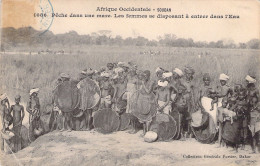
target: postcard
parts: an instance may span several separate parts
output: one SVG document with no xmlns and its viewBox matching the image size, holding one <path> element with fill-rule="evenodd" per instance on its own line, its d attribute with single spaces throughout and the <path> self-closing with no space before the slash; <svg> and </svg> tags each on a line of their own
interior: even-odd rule
<svg viewBox="0 0 260 166">
<path fill-rule="evenodd" d="M 260 148 L 259 138 L 260 134 L 260 96 L 259 92 L 260 70 L 260 0 L 149 0 L 98 0 L 1 0 L 0 61 L 0 132 L 1 139 L 0 165 L 6 166 L 25 165 L 39 166 L 44 165 L 66 166 L 77 165 L 141 165 L 234 166 L 256 166 L 260 164 L 259 156 Z"/>
</svg>

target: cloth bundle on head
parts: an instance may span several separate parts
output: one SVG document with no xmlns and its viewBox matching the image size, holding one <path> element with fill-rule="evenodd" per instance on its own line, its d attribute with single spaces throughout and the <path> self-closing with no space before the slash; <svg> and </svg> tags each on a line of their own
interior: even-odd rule
<svg viewBox="0 0 260 166">
<path fill-rule="evenodd" d="M 70 78 L 69 74 L 65 73 L 61 73 L 60 76 L 60 78 Z"/>
<path fill-rule="evenodd" d="M 89 69 L 85 69 L 81 71 L 81 74 L 86 75 L 87 74 L 87 70 Z"/>
<path fill-rule="evenodd" d="M 101 77 L 110 77 L 110 74 L 107 72 L 102 72 L 101 75 Z"/>
<path fill-rule="evenodd" d="M 86 73 L 87 75 L 91 75 L 95 73 L 95 72 L 92 68 L 88 68 Z"/>
<path fill-rule="evenodd" d="M 168 85 L 168 81 L 163 81 L 159 80 L 158 83 L 158 85 L 162 87 L 166 87 Z"/>
<path fill-rule="evenodd" d="M 121 67 L 129 67 L 128 63 L 124 62 L 118 62 L 118 66 Z"/>
<path fill-rule="evenodd" d="M 114 69 L 114 72 L 117 74 L 125 71 L 124 70 L 124 69 L 120 67 L 118 67 Z"/>
<path fill-rule="evenodd" d="M 174 74 L 171 72 L 166 72 L 162 74 L 163 79 L 164 78 L 168 78 L 172 76 Z"/>
<path fill-rule="evenodd" d="M 30 95 L 32 95 L 34 93 L 38 93 L 39 92 L 39 88 L 34 88 L 30 90 Z"/>
<path fill-rule="evenodd" d="M 176 68 L 172 71 L 178 74 L 179 76 L 183 76 L 183 74 L 182 70 L 178 69 L 180 68 Z"/>
<path fill-rule="evenodd" d="M 225 75 L 227 74 L 222 73 L 221 75 L 220 73 L 219 80 L 224 80 L 225 81 L 229 80 L 229 76 Z"/>
<path fill-rule="evenodd" d="M 193 68 L 189 67 L 185 67 L 184 72 L 187 74 L 194 74 L 195 72 Z"/>
<path fill-rule="evenodd" d="M 157 72 L 155 73 L 162 71 L 164 71 L 163 68 L 159 67 L 157 67 L 155 71 Z"/>
<path fill-rule="evenodd" d="M 0 101 L 1 101 L 7 98 L 7 94 L 5 93 L 0 96 Z"/>
<path fill-rule="evenodd" d="M 256 83 L 256 79 L 254 77 L 247 75 L 245 79 L 250 83 Z"/>
<path fill-rule="evenodd" d="M 111 76 L 113 80 L 114 79 L 117 79 L 118 77 L 118 75 L 116 74 Z"/>
</svg>

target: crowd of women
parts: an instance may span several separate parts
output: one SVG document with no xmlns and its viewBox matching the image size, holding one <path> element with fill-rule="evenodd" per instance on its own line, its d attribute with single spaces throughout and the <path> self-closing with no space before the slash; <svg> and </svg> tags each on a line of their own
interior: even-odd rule
<svg viewBox="0 0 260 166">
<path fill-rule="evenodd" d="M 245 76 L 246 85 L 236 84 L 232 87 L 228 85 L 229 77 L 226 73 L 219 74 L 219 81 L 218 86 L 213 86 L 211 76 L 207 73 L 203 74 L 202 79 L 203 83 L 197 83 L 194 79 L 195 70 L 189 66 L 183 69 L 175 68 L 172 71 L 159 67 L 155 69 L 156 78 L 152 81 L 151 77 L 151 72 L 148 70 L 139 70 L 136 64 L 124 62 L 117 63 L 108 63 L 106 67 L 96 70 L 89 68 L 82 70 L 77 79 L 72 79 L 67 73 L 61 73 L 54 87 L 54 91 L 58 86 L 67 81 L 72 81 L 77 84 L 79 90 L 81 87 L 80 82 L 86 78 L 93 80 L 99 86 L 101 94 L 98 107 L 92 109 L 88 114 L 91 118 L 96 109 L 112 108 L 120 101 L 125 100 L 125 112 L 134 116 L 143 124 L 143 136 L 150 130 L 150 125 L 153 117 L 159 114 L 166 114 L 171 115 L 172 112 L 177 111 L 182 115 L 181 126 L 181 136 L 183 140 L 189 137 L 194 137 L 193 127 L 197 127 L 202 125 L 202 115 L 206 114 L 211 117 L 209 124 L 211 130 L 218 130 L 218 141 L 219 145 L 232 143 L 236 151 L 239 145 L 243 150 L 249 137 L 253 152 L 256 152 L 256 146 L 258 139 L 260 127 L 260 115 L 259 92 L 256 86 L 256 77 L 249 75 Z M 28 109 L 30 114 L 36 114 L 29 111 L 33 109 L 32 102 L 39 110 L 38 88 L 35 88 L 30 91 L 31 96 L 29 104 L 31 108 Z M 64 111 L 64 123 L 61 131 L 67 130 L 71 132 L 72 128 L 70 125 L 71 115 Z M 147 97 L 140 98 L 138 95 L 138 101 L 133 102 L 133 97 L 137 91 L 146 96 L 154 95 L 153 103 L 145 102 Z M 128 133 L 137 133 L 136 123 L 132 121 L 132 130 Z M 12 110 L 24 110 L 19 107 L 20 95 L 16 99 L 18 107 Z M 4 108 L 6 95 L 1 95 L 1 103 Z M 137 104 L 138 106 L 140 111 L 136 111 Z M 92 126 L 88 124 L 88 130 Z M 199 111 L 201 116 L 197 116 Z M 214 124 L 211 127 L 210 123 Z"/>
</svg>

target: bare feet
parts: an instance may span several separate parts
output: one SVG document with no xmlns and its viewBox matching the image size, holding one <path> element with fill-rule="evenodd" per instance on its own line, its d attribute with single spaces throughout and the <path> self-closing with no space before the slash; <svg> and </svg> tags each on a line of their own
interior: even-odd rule
<svg viewBox="0 0 260 166">
<path fill-rule="evenodd" d="M 62 132 L 66 130 L 63 128 L 60 130 L 58 131 Z"/>
<path fill-rule="evenodd" d="M 137 133 L 138 132 L 134 130 L 131 130 L 126 133 L 133 134 Z"/>
<path fill-rule="evenodd" d="M 144 137 L 145 133 L 141 133 L 143 134 L 140 134 L 140 137 Z"/>
</svg>

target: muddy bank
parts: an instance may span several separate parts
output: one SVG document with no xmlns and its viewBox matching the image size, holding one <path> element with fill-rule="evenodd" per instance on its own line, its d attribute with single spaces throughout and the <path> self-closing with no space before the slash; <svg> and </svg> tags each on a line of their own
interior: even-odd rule
<svg viewBox="0 0 260 166">
<path fill-rule="evenodd" d="M 2 165 L 6 166 L 23 165 L 29 165 L 33 166 L 46 165 L 55 166 L 59 165 L 63 166 L 82 165 L 163 165 L 183 165 L 196 166 L 199 164 L 200 166 L 209 165 L 213 166 L 226 165 L 250 165 L 254 166 L 259 165 L 259 154 L 248 154 L 252 151 L 248 145 L 244 151 L 240 150 L 236 153 L 230 148 L 216 148 L 217 144 L 201 144 L 194 139 L 190 139 L 186 141 L 180 141 L 145 143 L 142 137 L 140 137 L 141 131 L 133 135 L 124 132 L 117 132 L 112 134 L 106 135 L 101 134 L 94 131 L 79 131 L 65 132 L 61 133 L 56 131 L 40 137 L 29 146 L 14 155 L 10 154 L 7 155 L 1 154 Z M 247 156 L 248 158 L 242 158 Z"/>
</svg>

